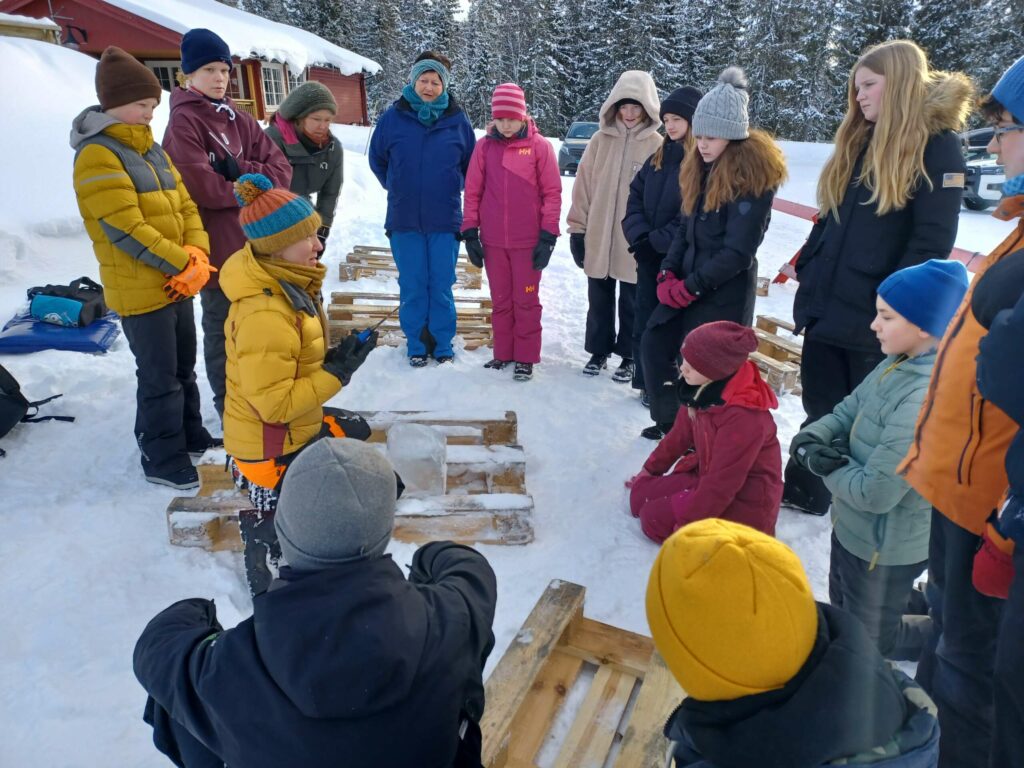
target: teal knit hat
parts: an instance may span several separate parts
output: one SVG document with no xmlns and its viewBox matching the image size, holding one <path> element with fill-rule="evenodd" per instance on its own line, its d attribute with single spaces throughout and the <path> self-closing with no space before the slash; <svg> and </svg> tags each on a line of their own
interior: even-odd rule
<svg viewBox="0 0 1024 768">
<path fill-rule="evenodd" d="M 442 81 L 442 85 L 445 91 L 449 89 L 450 74 L 447 68 L 440 62 L 433 59 L 425 59 L 414 63 L 410 70 L 410 84 L 414 85 L 417 80 L 424 72 L 433 71 L 437 73 Z"/>
<path fill-rule="evenodd" d="M 242 230 L 256 252 L 268 255 L 277 253 L 311 235 L 316 233 L 321 223 L 320 217 L 308 200 L 282 188 L 274 188 L 272 180 L 261 174 L 244 174 L 234 183 L 234 194 L 241 208 L 239 218 Z"/>
</svg>

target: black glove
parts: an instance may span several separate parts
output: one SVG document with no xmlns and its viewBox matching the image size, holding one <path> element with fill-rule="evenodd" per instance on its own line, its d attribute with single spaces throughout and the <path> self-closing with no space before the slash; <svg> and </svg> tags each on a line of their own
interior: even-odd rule
<svg viewBox="0 0 1024 768">
<path fill-rule="evenodd" d="M 479 238 L 479 228 L 470 228 L 461 233 L 461 239 L 465 243 L 468 257 L 470 262 L 477 268 L 483 268 L 484 258 L 484 251 Z"/>
<path fill-rule="evenodd" d="M 532 265 L 534 270 L 541 271 L 548 265 L 556 243 L 557 236 L 545 230 L 541 230 L 539 236 L 539 240 L 532 253 Z"/>
<path fill-rule="evenodd" d="M 648 235 L 644 234 L 631 245 L 629 249 L 633 254 L 636 260 L 662 260 L 662 255 L 655 250 L 651 244 Z"/>
<path fill-rule="evenodd" d="M 343 386 L 348 385 L 354 372 L 363 364 L 369 354 L 376 346 L 378 339 L 378 334 L 375 330 L 364 343 L 360 344 L 356 333 L 352 333 L 334 347 L 328 350 L 323 363 L 323 368 L 340 380 Z"/>
<path fill-rule="evenodd" d="M 806 467 L 798 454 L 798 450 L 802 447 L 812 444 L 820 445 L 824 445 L 817 437 L 807 432 L 801 431 L 791 440 L 789 452 L 791 458 L 801 466 Z"/>
<path fill-rule="evenodd" d="M 814 442 L 806 444 L 797 449 L 796 460 L 814 474 L 820 477 L 825 477 L 849 462 L 849 457 L 842 454 L 833 447 Z"/>
<path fill-rule="evenodd" d="M 233 155 L 227 153 L 223 158 L 211 162 L 212 168 L 229 182 L 235 182 L 242 174 L 236 159 Z"/>
<path fill-rule="evenodd" d="M 326 243 L 328 238 L 330 234 L 331 228 L 328 226 L 323 225 L 318 228 L 317 233 L 316 233 L 322 247 L 326 249 Z"/>
<path fill-rule="evenodd" d="M 572 233 L 570 236 L 570 250 L 574 261 L 579 268 L 584 269 L 585 249 L 585 233 Z"/>
</svg>

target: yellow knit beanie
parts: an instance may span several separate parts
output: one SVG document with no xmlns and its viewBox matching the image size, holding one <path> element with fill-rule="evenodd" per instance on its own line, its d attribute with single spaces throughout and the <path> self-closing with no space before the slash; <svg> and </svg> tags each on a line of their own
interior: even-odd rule
<svg viewBox="0 0 1024 768">
<path fill-rule="evenodd" d="M 654 642 L 686 694 L 703 701 L 730 700 L 783 687 L 799 670 L 810 655 L 817 633 L 817 609 L 807 577 L 796 554 L 780 541 L 743 525 L 715 518 L 686 525 L 665 541 L 653 565 L 646 596 L 647 616 Z"/>
</svg>

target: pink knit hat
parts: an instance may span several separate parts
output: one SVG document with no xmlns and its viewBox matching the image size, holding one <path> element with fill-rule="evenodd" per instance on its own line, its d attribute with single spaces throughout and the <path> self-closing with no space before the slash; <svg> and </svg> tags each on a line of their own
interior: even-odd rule
<svg viewBox="0 0 1024 768">
<path fill-rule="evenodd" d="M 749 354 L 757 350 L 758 344 L 756 335 L 751 328 L 729 321 L 716 321 L 699 326 L 687 335 L 681 349 L 684 360 L 699 373 L 714 381 L 725 379 L 736 373 L 746 360 Z"/>
<path fill-rule="evenodd" d="M 519 86 L 513 83 L 504 83 L 495 88 L 492 98 L 492 118 L 497 119 L 513 119 L 527 121 L 527 109 L 524 92 Z"/>
</svg>

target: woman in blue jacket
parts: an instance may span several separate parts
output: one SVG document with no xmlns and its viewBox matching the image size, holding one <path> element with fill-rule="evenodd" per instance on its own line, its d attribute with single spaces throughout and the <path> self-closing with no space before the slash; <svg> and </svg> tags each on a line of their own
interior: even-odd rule
<svg viewBox="0 0 1024 768">
<path fill-rule="evenodd" d="M 400 323 L 407 340 L 410 366 L 424 367 L 431 352 L 439 364 L 453 361 L 452 341 L 456 330 L 456 314 L 452 288 L 458 251 L 457 236 L 462 224 L 461 193 L 476 138 L 466 115 L 449 92 L 450 61 L 442 55 L 428 50 L 419 56 L 410 71 L 410 80 L 399 98 L 380 117 L 370 143 L 369 166 L 387 192 L 388 204 L 385 226 L 399 273 Z M 434 350 L 428 350 L 425 339 L 433 338 Z"/>
</svg>

